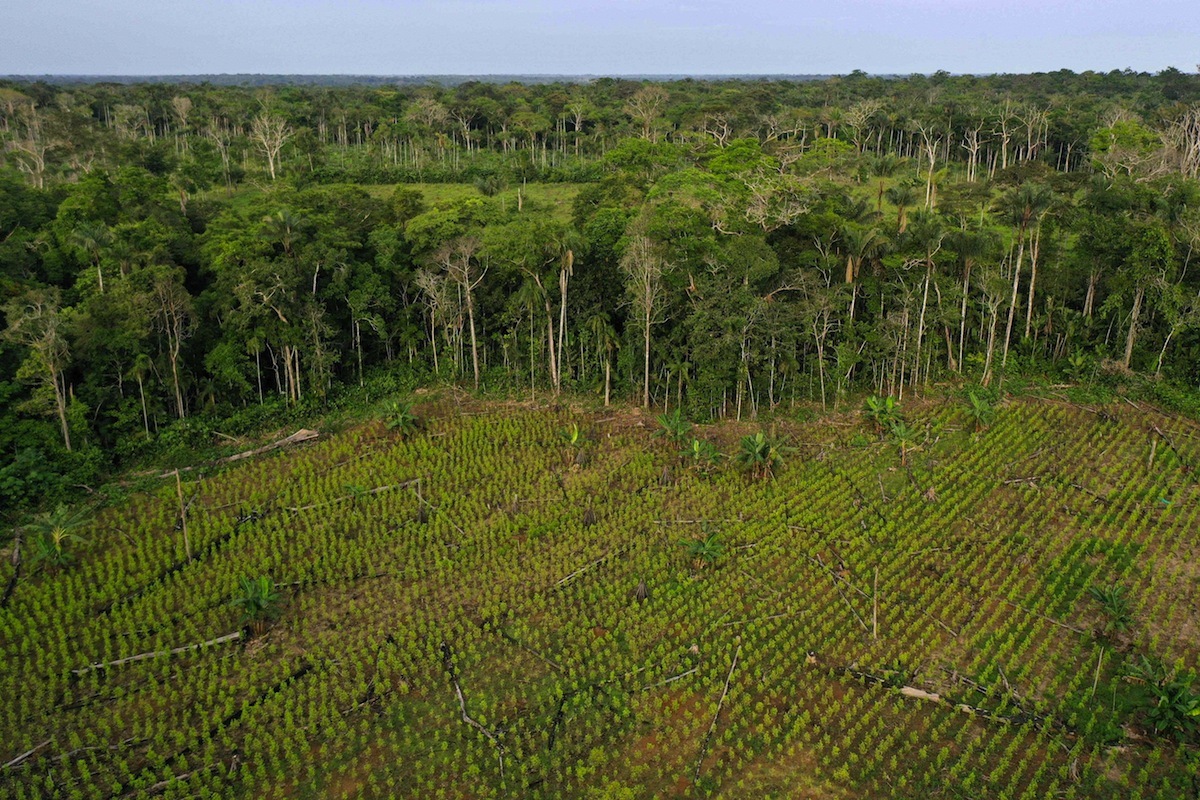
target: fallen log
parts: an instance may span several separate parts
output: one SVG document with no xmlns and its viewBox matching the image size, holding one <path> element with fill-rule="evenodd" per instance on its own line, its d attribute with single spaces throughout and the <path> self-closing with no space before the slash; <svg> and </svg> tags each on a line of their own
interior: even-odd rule
<svg viewBox="0 0 1200 800">
<path fill-rule="evenodd" d="M 267 445 L 230 456 L 219 460 L 219 463 L 231 462 L 263 454 L 282 447 L 291 446 L 314 439 L 319 437 L 319 432 L 306 429 L 302 429 L 289 436 Z"/>
<path fill-rule="evenodd" d="M 70 670 L 75 675 L 82 675 L 90 671 L 116 666 L 166 655 L 172 655 L 216 645 L 240 639 L 243 635 L 243 631 L 238 631 L 200 643 L 165 650 L 147 652 L 107 662 L 98 662 L 81 668 Z"/>
</svg>

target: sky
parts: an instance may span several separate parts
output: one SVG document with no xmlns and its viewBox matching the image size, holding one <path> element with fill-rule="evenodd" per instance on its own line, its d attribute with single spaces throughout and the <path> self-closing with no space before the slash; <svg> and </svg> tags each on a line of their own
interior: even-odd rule
<svg viewBox="0 0 1200 800">
<path fill-rule="evenodd" d="M 1170 67 L 1193 73 L 1200 63 L 1200 7 L 1192 0 L 693 0 L 195 0 L 6 0 L 0 23 L 0 74 L 91 74 L 128 75 L 241 73 L 409 75 L 499 74 L 635 75 L 640 74 L 843 74 L 858 69 L 874 74 L 1035 72 L 1129 69 L 1154 72 Z"/>
</svg>

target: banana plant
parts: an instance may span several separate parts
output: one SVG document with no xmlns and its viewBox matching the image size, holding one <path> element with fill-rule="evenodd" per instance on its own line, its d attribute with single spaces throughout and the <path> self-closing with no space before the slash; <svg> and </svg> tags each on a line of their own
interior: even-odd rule
<svg viewBox="0 0 1200 800">
<path fill-rule="evenodd" d="M 588 440 L 586 435 L 579 427 L 577 423 L 572 423 L 570 428 L 559 431 L 560 438 L 573 448 L 579 448 L 584 446 Z"/>
<path fill-rule="evenodd" d="M 896 421 L 890 427 L 890 432 L 892 437 L 900 447 L 901 466 L 907 466 L 907 456 L 908 452 L 915 444 L 920 433 L 914 428 L 902 421 Z"/>
<path fill-rule="evenodd" d="M 973 389 L 967 393 L 970 404 L 969 413 L 975 424 L 975 429 L 977 433 L 982 431 L 994 423 L 997 413 L 995 406 L 988 398 L 976 394 Z"/>
<path fill-rule="evenodd" d="M 413 410 L 413 402 L 403 400 L 395 400 L 387 405 L 387 429 L 399 432 L 400 438 L 407 438 L 416 432 L 420 426 L 420 420 Z"/>
<path fill-rule="evenodd" d="M 1093 586 L 1088 588 L 1088 595 L 1100 604 L 1104 612 L 1106 619 L 1103 629 L 1104 634 L 1121 633 L 1129 630 L 1132 626 L 1132 612 L 1131 607 L 1125 586 L 1115 583 L 1107 587 Z"/>
<path fill-rule="evenodd" d="M 751 436 L 746 436 L 741 439 L 740 449 L 735 458 L 735 462 L 745 471 L 757 479 L 762 479 L 774 476 L 774 471 L 784 463 L 782 448 L 767 438 L 763 432 L 759 432 Z"/>
<path fill-rule="evenodd" d="M 82 510 L 72 510 L 68 507 L 60 504 L 53 511 L 40 513 L 33 521 L 25 526 L 25 531 L 31 535 L 35 554 L 31 560 L 35 562 L 43 562 L 55 567 L 64 568 L 76 560 L 69 546 L 85 541 L 75 531 L 87 522 L 86 512 Z"/>
<path fill-rule="evenodd" d="M 665 437 L 671 442 L 679 446 L 686 446 L 691 438 L 692 434 L 692 425 L 683 416 L 679 408 L 671 412 L 658 415 L 657 420 L 660 426 L 654 435 Z"/>
<path fill-rule="evenodd" d="M 873 396 L 866 399 L 866 413 L 875 424 L 877 433 L 881 435 L 901 420 L 898 403 L 894 396 L 890 395 L 884 398 Z"/>
<path fill-rule="evenodd" d="M 704 521 L 701 525 L 701 534 L 690 539 L 684 539 L 679 542 L 690 559 L 694 568 L 698 570 L 713 566 L 725 552 L 725 546 L 720 537 L 720 532 Z"/>
<path fill-rule="evenodd" d="M 716 466 L 722 457 L 720 451 L 709 441 L 693 437 L 689 445 L 683 448 L 681 454 L 685 460 L 702 472 L 707 472 Z"/>
<path fill-rule="evenodd" d="M 239 594 L 235 595 L 231 605 L 242 608 L 241 624 L 249 623 L 255 635 L 261 635 L 271 620 L 275 619 L 280 613 L 280 595 L 272 579 L 267 576 L 260 576 L 252 579 L 245 577 L 239 578 Z"/>
</svg>

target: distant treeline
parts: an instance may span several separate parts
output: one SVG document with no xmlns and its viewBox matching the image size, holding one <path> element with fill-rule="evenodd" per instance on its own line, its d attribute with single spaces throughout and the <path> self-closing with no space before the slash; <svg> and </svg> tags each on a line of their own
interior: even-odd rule
<svg viewBox="0 0 1200 800">
<path fill-rule="evenodd" d="M 0 86 L 0 508 L 18 509 L 92 482 L 113 467 L 344 401 L 432 378 L 513 391 L 585 391 L 657 406 L 682 406 L 694 419 L 809 403 L 830 407 L 854 392 L 900 393 L 947 377 L 995 386 L 1014 371 L 1074 380 L 1144 375 L 1165 393 L 1200 382 L 1200 114 L 1200 77 L 1171 70 L 1154 75 L 1132 73 L 880 78 L 860 74 L 815 81 L 629 81 L 355 87 L 7 83 Z M 455 193 L 406 184 L 464 182 Z"/>
</svg>

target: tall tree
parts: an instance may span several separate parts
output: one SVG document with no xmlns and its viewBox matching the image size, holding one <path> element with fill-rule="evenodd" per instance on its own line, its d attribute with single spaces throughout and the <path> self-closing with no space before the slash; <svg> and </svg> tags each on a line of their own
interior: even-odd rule
<svg viewBox="0 0 1200 800">
<path fill-rule="evenodd" d="M 286 142 L 294 136 L 294 130 L 286 119 L 264 110 L 255 116 L 251 124 L 250 134 L 252 139 L 263 154 L 267 160 L 270 176 L 273 182 L 276 178 L 276 169 L 279 162 L 282 149 Z"/>
<path fill-rule="evenodd" d="M 67 313 L 61 306 L 60 294 L 57 288 L 31 290 L 4 306 L 3 311 L 8 324 L 4 334 L 5 338 L 28 349 L 28 356 L 18 372 L 18 377 L 31 378 L 51 396 L 54 410 L 58 418 L 65 448 L 70 451 L 72 447 L 67 415 L 67 403 L 68 389 L 65 375 L 71 356 L 67 333 Z"/>
<path fill-rule="evenodd" d="M 650 374 L 652 326 L 661 320 L 660 302 L 664 293 L 663 276 L 668 266 L 658 244 L 644 233 L 635 231 L 628 241 L 620 266 L 626 277 L 626 293 L 643 335 L 643 373 L 642 402 L 644 408 L 650 408 Z"/>
<path fill-rule="evenodd" d="M 1012 267 L 1013 279 L 1001 364 L 1002 368 L 1006 366 L 1009 351 L 1017 301 L 1021 271 L 1028 233 L 1039 225 L 1043 216 L 1052 203 L 1053 197 L 1052 191 L 1045 185 L 1033 183 L 1024 183 L 1004 198 L 1003 207 L 1006 215 L 1016 229 L 1016 242 L 1017 252 L 1015 262 Z"/>
</svg>

